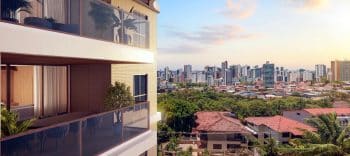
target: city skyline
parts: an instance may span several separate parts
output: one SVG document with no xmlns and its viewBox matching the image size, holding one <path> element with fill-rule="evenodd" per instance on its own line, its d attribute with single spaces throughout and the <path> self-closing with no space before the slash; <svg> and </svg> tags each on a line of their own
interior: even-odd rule
<svg viewBox="0 0 350 156">
<path fill-rule="evenodd" d="M 176 68 L 181 67 L 185 64 L 192 64 L 194 69 L 201 69 L 206 65 L 220 65 L 220 60 L 226 60 L 234 64 L 247 64 L 251 65 L 262 64 L 267 60 L 283 66 L 290 69 L 299 69 L 301 63 L 305 69 L 314 69 L 314 64 L 323 64 L 330 66 L 330 60 L 342 60 L 350 58 L 350 29 L 349 31 L 350 23 L 347 19 L 347 15 L 350 14 L 350 2 L 343 0 L 338 1 L 318 0 L 310 0 L 296 1 L 290 0 L 280 1 L 276 3 L 273 1 L 263 1 L 250 0 L 246 1 L 236 0 L 222 0 L 212 3 L 208 0 L 201 3 L 196 3 L 192 1 L 181 1 L 169 2 L 160 1 L 160 7 L 165 9 L 159 17 L 159 44 L 157 60 L 159 70 L 165 67 Z M 179 12 L 176 8 L 181 7 L 183 11 Z"/>
</svg>

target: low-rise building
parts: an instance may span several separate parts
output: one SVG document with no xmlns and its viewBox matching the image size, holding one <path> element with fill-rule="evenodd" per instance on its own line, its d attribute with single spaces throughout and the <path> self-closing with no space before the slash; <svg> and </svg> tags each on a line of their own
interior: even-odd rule
<svg viewBox="0 0 350 156">
<path fill-rule="evenodd" d="M 257 137 L 260 142 L 264 142 L 266 138 L 272 138 L 276 140 L 277 142 L 286 143 L 290 140 L 289 139 L 301 137 L 303 134 L 303 130 L 313 131 L 317 130 L 316 129 L 312 127 L 301 122 L 298 122 L 279 115 L 275 115 L 277 116 L 267 117 L 249 117 L 245 119 L 249 128 L 250 128 L 254 131 L 257 136 Z"/>
<path fill-rule="evenodd" d="M 197 126 L 193 131 L 197 133 L 200 138 L 200 148 L 204 148 L 214 152 L 230 151 L 232 152 L 239 149 L 243 148 L 247 148 L 248 144 L 247 136 L 252 133 L 237 119 L 233 118 L 233 114 L 229 112 L 198 112 L 195 114 L 197 118 L 196 121 Z"/>
<path fill-rule="evenodd" d="M 283 116 L 290 119 L 300 122 L 302 122 L 306 123 L 306 119 L 319 116 L 323 114 L 325 114 L 336 113 L 337 117 L 340 121 L 340 124 L 343 126 L 347 126 L 350 120 L 350 108 L 312 108 L 308 109 L 299 110 L 291 111 L 285 111 L 283 112 Z"/>
</svg>

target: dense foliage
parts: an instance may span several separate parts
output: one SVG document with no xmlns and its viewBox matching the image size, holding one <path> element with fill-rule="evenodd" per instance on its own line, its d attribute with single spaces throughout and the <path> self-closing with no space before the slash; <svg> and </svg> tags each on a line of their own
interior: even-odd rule
<svg viewBox="0 0 350 156">
<path fill-rule="evenodd" d="M 18 119 L 18 115 L 14 112 L 8 111 L 7 109 L 3 108 L 1 108 L 1 137 L 8 136 L 20 133 L 26 131 L 32 124 L 34 120 L 27 120 L 19 122 Z"/>
<path fill-rule="evenodd" d="M 120 109 L 120 108 L 130 106 L 134 104 L 134 100 L 132 95 L 131 94 L 130 87 L 126 86 L 124 83 L 116 82 L 115 81 L 114 85 L 111 85 L 108 89 L 106 97 L 104 102 L 107 110 L 111 110 Z"/>
<path fill-rule="evenodd" d="M 294 139 L 290 140 L 291 147 L 279 148 L 281 155 L 318 155 L 323 156 L 334 155 L 341 156 L 350 154 L 350 140 L 349 136 L 350 132 L 350 125 L 344 128 L 340 126 L 339 120 L 337 119 L 336 114 L 326 114 L 318 117 L 309 119 L 307 122 L 316 128 L 318 130 L 315 132 L 306 131 L 303 137 L 299 139 Z"/>
<path fill-rule="evenodd" d="M 186 89 L 175 92 L 158 95 L 158 110 L 164 114 L 166 124 L 172 129 L 176 131 L 190 131 L 194 125 L 194 113 L 198 111 L 229 111 L 233 112 L 241 119 L 250 116 L 271 116 L 279 114 L 282 114 L 283 111 L 317 107 L 331 107 L 331 103 L 329 99 L 319 100 L 312 100 L 299 97 L 289 97 L 273 99 L 269 100 L 245 98 L 227 93 L 219 93 L 212 90 L 206 90 L 202 91 L 190 89 Z"/>
</svg>

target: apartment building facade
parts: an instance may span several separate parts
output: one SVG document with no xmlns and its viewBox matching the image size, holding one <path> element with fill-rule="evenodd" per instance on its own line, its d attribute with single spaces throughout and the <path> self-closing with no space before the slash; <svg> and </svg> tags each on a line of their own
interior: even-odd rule
<svg viewBox="0 0 350 156">
<path fill-rule="evenodd" d="M 1 106 L 18 113 L 21 120 L 36 118 L 31 129 L 23 133 L 1 138 L 1 155 L 115 155 L 156 155 L 156 122 L 159 118 L 156 111 L 157 100 L 156 96 L 156 63 L 154 58 L 157 53 L 157 15 L 159 11 L 155 0 L 47 0 L 19 2 L 2 0 L 1 5 L 0 35 L 1 69 Z M 135 105 L 119 109 L 106 111 L 104 103 L 108 88 L 117 81 L 129 86 L 135 101 Z"/>
<path fill-rule="evenodd" d="M 336 60 L 335 61 L 331 61 L 331 74 L 332 72 L 331 79 L 333 81 L 350 81 L 350 61 L 344 60 L 345 61 Z"/>
</svg>

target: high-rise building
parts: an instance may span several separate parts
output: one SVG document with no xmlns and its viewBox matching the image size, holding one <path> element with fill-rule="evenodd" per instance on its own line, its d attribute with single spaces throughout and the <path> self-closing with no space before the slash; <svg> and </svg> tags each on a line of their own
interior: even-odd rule
<svg viewBox="0 0 350 156">
<path fill-rule="evenodd" d="M 264 86 L 267 88 L 273 88 L 275 83 L 274 78 L 275 71 L 275 67 L 274 64 L 273 64 L 268 61 L 264 64 L 263 65 L 262 70 L 263 74 L 263 78 Z"/>
<path fill-rule="evenodd" d="M 225 61 L 221 63 L 221 69 L 224 70 L 228 69 L 228 63 L 229 62 Z"/>
<path fill-rule="evenodd" d="M 26 0 L 26 11 L 8 11 L 6 7 L 14 5 L 14 1 L 8 0 L 2 0 L 0 10 L 1 14 L 0 27 L 1 86 L 1 102 L 9 111 L 18 112 L 20 120 L 36 118 L 34 129 L 0 140 L 1 147 L 0 155 L 118 155 L 122 156 L 157 155 L 157 122 L 159 118 L 157 111 L 157 87 L 157 73 L 155 57 L 157 53 L 157 17 L 158 11 L 154 4 L 155 0 L 46 0 L 42 1 L 32 0 Z M 110 108 L 105 104 L 105 99 L 110 90 L 110 86 L 117 82 L 122 83 L 129 87 L 135 104 L 131 105 L 126 101 L 118 101 L 125 106 Z"/>
<path fill-rule="evenodd" d="M 331 80 L 334 81 L 350 81 L 350 61 L 344 60 L 345 61 L 336 60 L 335 61 L 331 61 L 331 74 L 332 72 Z"/>
<path fill-rule="evenodd" d="M 171 76 L 171 73 L 169 69 L 169 67 L 165 67 L 164 72 L 164 78 L 166 81 L 170 81 L 169 80 Z"/>
<path fill-rule="evenodd" d="M 298 71 L 290 71 L 289 74 L 289 82 L 299 82 L 300 78 L 300 72 Z"/>
<path fill-rule="evenodd" d="M 313 81 L 314 79 L 314 74 L 315 76 L 314 72 L 308 70 L 304 70 L 306 71 L 303 71 L 302 76 L 303 74 L 303 81 Z"/>
<path fill-rule="evenodd" d="M 327 70 L 326 65 L 322 64 L 318 64 L 316 65 L 315 66 L 315 77 L 317 82 L 319 82 L 323 79 L 321 78 L 327 78 Z"/>
<path fill-rule="evenodd" d="M 242 66 L 241 69 L 241 77 L 243 81 L 246 81 L 249 75 L 250 66 L 246 65 L 244 66 Z"/>
<path fill-rule="evenodd" d="M 191 82 L 192 74 L 192 65 L 184 65 L 184 77 L 186 82 Z"/>
</svg>

